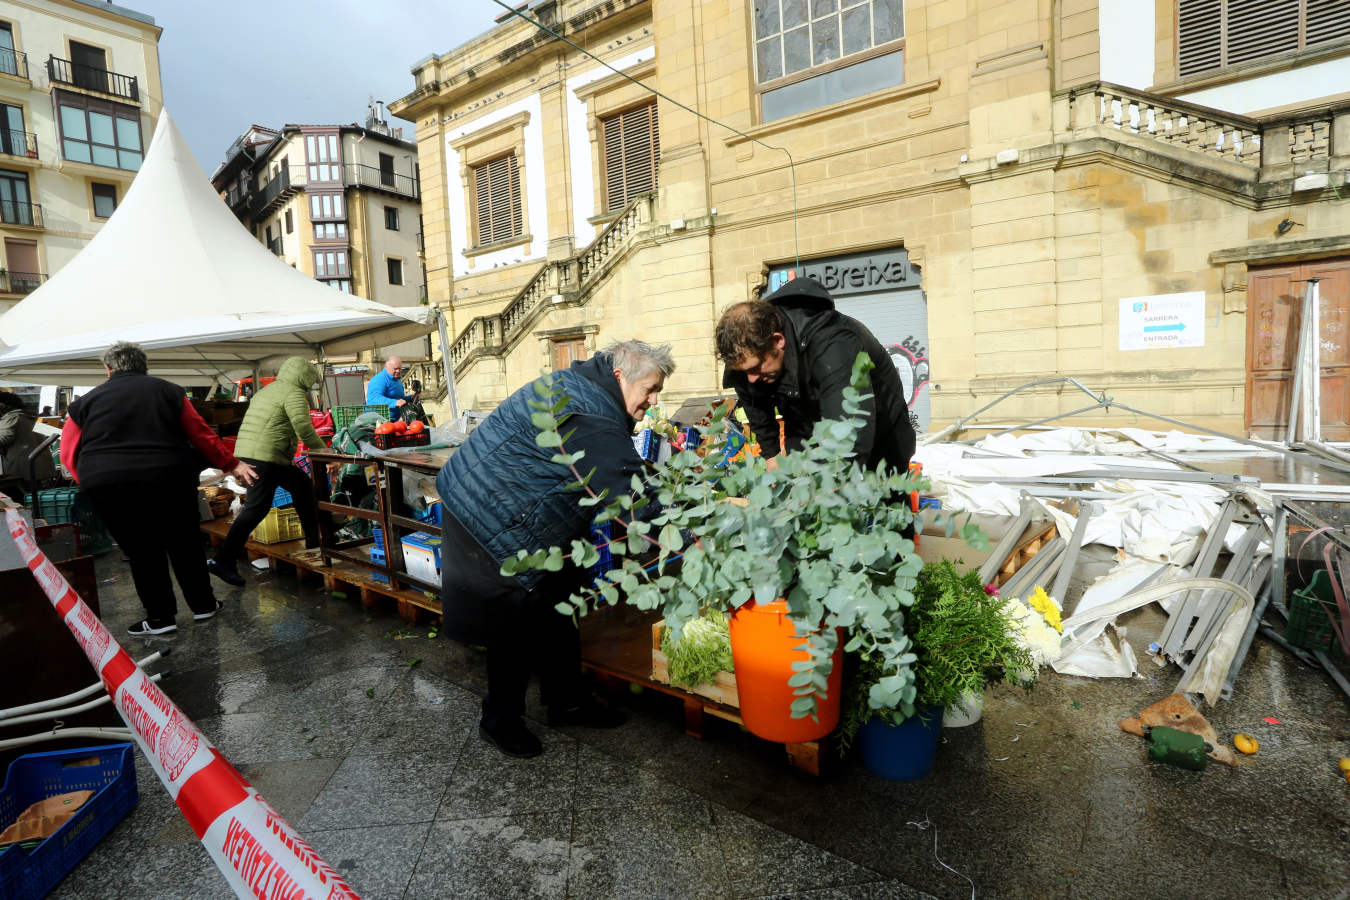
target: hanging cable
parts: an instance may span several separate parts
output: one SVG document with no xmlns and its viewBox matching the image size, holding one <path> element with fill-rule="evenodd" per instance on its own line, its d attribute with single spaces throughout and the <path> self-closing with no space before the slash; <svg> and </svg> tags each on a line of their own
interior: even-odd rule
<svg viewBox="0 0 1350 900">
<path fill-rule="evenodd" d="M 704 114 L 678 101 L 616 68 L 593 53 L 538 21 L 527 16 L 518 8 L 513 7 L 503 0 L 492 0 L 512 15 L 572 47 L 611 71 L 661 99 L 703 120 L 727 130 L 753 143 L 772 151 L 783 152 L 787 158 L 792 187 L 792 211 L 794 254 L 794 270 L 800 275 L 800 258 L 798 228 L 797 183 L 795 172 L 795 163 L 790 152 L 784 147 L 772 145 L 753 137 L 734 127 Z"/>
</svg>

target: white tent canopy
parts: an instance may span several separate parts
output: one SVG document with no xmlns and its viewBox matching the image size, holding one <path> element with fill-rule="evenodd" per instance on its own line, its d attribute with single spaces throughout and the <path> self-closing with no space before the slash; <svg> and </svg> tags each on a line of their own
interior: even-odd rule
<svg viewBox="0 0 1350 900">
<path fill-rule="evenodd" d="M 236 378 L 291 354 L 310 358 L 375 349 L 425 334 L 437 327 L 434 310 L 423 306 L 394 308 L 337 291 L 289 267 L 246 231 L 217 194 L 169 116 L 163 112 L 140 171 L 113 216 L 93 240 L 45 284 L 0 318 L 0 378 L 51 384 L 90 384 L 105 377 L 98 357 L 116 340 L 136 342 L 148 352 L 151 374 L 186 385 Z"/>
</svg>

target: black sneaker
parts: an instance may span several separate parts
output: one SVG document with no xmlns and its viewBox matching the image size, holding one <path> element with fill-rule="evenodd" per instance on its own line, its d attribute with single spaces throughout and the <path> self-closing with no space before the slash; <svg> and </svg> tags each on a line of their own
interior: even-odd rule
<svg viewBox="0 0 1350 900">
<path fill-rule="evenodd" d="M 207 568 L 208 572 L 228 584 L 237 587 L 245 586 L 246 582 L 233 566 L 227 566 L 214 559 L 207 560 Z"/>
<path fill-rule="evenodd" d="M 217 598 L 212 609 L 206 612 L 194 613 L 193 617 L 194 621 L 204 621 L 213 618 L 223 607 L 223 602 Z"/>
<path fill-rule="evenodd" d="M 592 697 L 574 706 L 560 708 L 552 706 L 548 707 L 547 723 L 550 727 L 577 726 L 604 729 L 619 727 L 626 722 L 626 715 L 621 711 L 596 698 Z"/>
<path fill-rule="evenodd" d="M 128 633 L 134 636 L 139 636 L 160 635 L 177 631 L 177 625 L 172 622 L 166 625 L 152 625 L 147 619 L 133 625 L 128 628 Z"/>
</svg>

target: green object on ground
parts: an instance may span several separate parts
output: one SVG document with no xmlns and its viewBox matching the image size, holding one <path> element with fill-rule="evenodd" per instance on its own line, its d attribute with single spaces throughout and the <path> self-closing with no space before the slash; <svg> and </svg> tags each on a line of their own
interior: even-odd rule
<svg viewBox="0 0 1350 900">
<path fill-rule="evenodd" d="M 340 591 L 332 591 L 331 596 L 337 599 L 343 600 L 347 599 L 347 593 Z"/>
<path fill-rule="evenodd" d="M 1205 753 L 1205 741 L 1199 736 L 1165 726 L 1155 726 L 1150 731 L 1149 759 L 1196 771 L 1204 770 L 1209 760 Z"/>
</svg>

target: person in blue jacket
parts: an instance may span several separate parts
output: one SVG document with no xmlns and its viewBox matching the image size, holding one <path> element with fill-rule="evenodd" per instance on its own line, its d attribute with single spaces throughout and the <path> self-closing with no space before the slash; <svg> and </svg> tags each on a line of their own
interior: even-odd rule
<svg viewBox="0 0 1350 900">
<path fill-rule="evenodd" d="M 406 405 L 407 398 L 400 381 L 402 370 L 401 358 L 392 355 L 386 361 L 383 369 L 370 380 L 367 387 L 366 400 L 368 404 L 382 403 L 389 406 L 391 422 L 398 417 L 400 408 Z"/>
<path fill-rule="evenodd" d="M 569 563 L 559 572 L 531 571 L 513 576 L 501 575 L 501 563 L 521 550 L 531 551 L 587 538 L 597 508 L 580 505 L 585 493 L 568 487 L 576 478 L 569 468 L 551 461 L 556 450 L 538 446 L 529 403 L 538 398 L 532 382 L 505 399 L 468 437 L 440 471 L 436 485 L 444 504 L 442 558 L 443 631 L 462 642 L 486 645 L 487 689 L 479 733 L 505 754 L 517 757 L 539 756 L 544 747 L 522 721 L 529 676 L 537 671 L 548 726 L 616 727 L 625 721 L 622 713 L 590 695 L 582 682 L 579 634 L 571 616 L 558 613 L 554 607 L 594 577 Z M 645 470 L 632 442 L 632 428 L 656 399 L 675 366 L 669 345 L 657 347 L 631 339 L 543 377 L 567 398 L 562 412 L 569 451 L 584 451 L 582 470 L 594 470 L 589 487 L 612 498 L 629 493 L 632 478 Z M 659 504 L 649 502 L 639 517 L 656 516 Z"/>
</svg>

